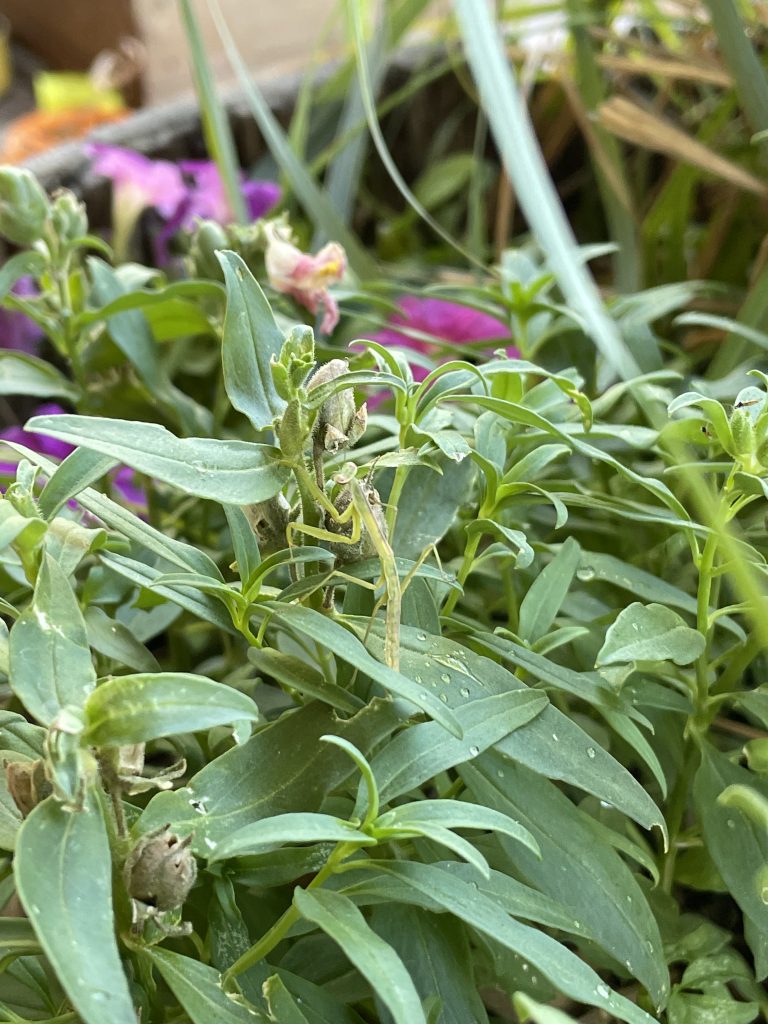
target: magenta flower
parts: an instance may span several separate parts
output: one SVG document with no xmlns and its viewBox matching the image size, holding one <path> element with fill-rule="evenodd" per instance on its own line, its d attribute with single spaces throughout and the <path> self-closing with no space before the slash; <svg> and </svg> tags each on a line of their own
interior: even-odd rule
<svg viewBox="0 0 768 1024">
<path fill-rule="evenodd" d="M 385 346 L 408 348 L 428 355 L 437 354 L 443 349 L 441 343 L 463 344 L 481 341 L 497 342 L 497 347 L 506 347 L 506 342 L 511 340 L 509 328 L 501 321 L 490 315 L 459 303 L 430 297 L 404 296 L 397 301 L 401 312 L 391 315 L 385 328 L 373 335 L 371 339 Z M 412 368 L 415 380 L 423 380 L 429 372 L 422 366 L 414 364 Z M 514 346 L 507 349 L 509 356 L 515 357 L 520 354 Z"/>
<path fill-rule="evenodd" d="M 327 243 L 315 256 L 303 252 L 291 242 L 289 227 L 275 223 L 269 223 L 265 227 L 267 246 L 265 253 L 265 265 L 270 285 L 280 292 L 289 295 L 316 316 L 322 307 L 324 313 L 320 328 L 322 332 L 328 334 L 332 332 L 339 320 L 339 309 L 336 301 L 329 291 L 330 284 L 340 281 L 346 268 L 346 255 L 341 245 L 336 242 Z"/>
<path fill-rule="evenodd" d="M 38 325 L 26 315 L 16 310 L 0 308 L 0 348 L 16 350 L 32 354 L 36 353 L 43 335 Z M 22 277 L 12 287 L 12 293 L 22 298 L 36 296 L 38 292 L 32 277 Z"/>
<path fill-rule="evenodd" d="M 150 207 L 154 208 L 165 218 L 171 217 L 188 192 L 179 167 L 170 161 L 152 160 L 141 154 L 125 148 L 101 143 L 86 144 L 86 153 L 92 158 L 94 173 L 110 178 L 114 184 L 116 206 L 123 204 L 142 210 Z"/>
<path fill-rule="evenodd" d="M 28 432 L 19 426 L 12 426 L 0 431 L 0 440 L 12 441 L 52 459 L 61 461 L 74 450 L 73 446 L 64 441 L 35 433 Z M 126 466 L 119 466 L 112 471 L 111 478 L 115 490 L 124 503 L 141 512 L 146 512 L 147 502 L 145 493 L 135 482 L 135 472 Z M 35 409 L 34 415 L 59 415 L 66 411 L 56 403 L 45 403 Z M 15 478 L 16 462 L 0 461 L 0 477 Z"/>
<path fill-rule="evenodd" d="M 210 219 L 225 224 L 231 221 L 232 215 L 218 169 L 213 161 L 203 160 L 187 160 L 179 163 L 180 170 L 192 181 L 188 191 L 188 207 L 182 227 L 191 227 L 195 218 Z M 281 190 L 279 185 L 270 180 L 242 180 L 242 191 L 249 220 L 258 220 L 274 207 L 281 197 Z"/>
<path fill-rule="evenodd" d="M 162 160 L 154 160 L 128 149 L 97 143 L 86 146 L 86 152 L 93 158 L 93 171 L 113 180 L 113 244 L 121 257 L 126 255 L 128 243 L 139 216 L 147 208 L 154 208 L 165 222 L 156 239 L 156 251 L 159 263 L 168 262 L 168 242 L 178 230 L 193 228 L 196 219 L 211 219 L 227 225 L 233 218 L 217 167 L 212 161 L 200 160 L 183 161 L 178 164 Z M 272 181 L 243 181 L 242 189 L 250 219 L 258 219 L 271 209 L 280 198 L 280 187 Z"/>
</svg>

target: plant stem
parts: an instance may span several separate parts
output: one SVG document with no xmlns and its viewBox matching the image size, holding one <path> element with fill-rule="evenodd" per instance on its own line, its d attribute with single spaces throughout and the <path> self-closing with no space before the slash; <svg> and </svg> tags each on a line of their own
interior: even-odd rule
<svg viewBox="0 0 768 1024">
<path fill-rule="evenodd" d="M 696 686 L 695 715 L 699 717 L 705 710 L 708 698 L 710 677 L 709 664 L 709 644 L 712 626 L 709 620 L 709 607 L 712 588 L 714 563 L 720 536 L 715 532 L 711 532 L 707 537 L 699 564 L 699 579 L 697 597 L 697 628 L 704 638 L 705 642 L 704 649 L 696 661 Z"/>
<path fill-rule="evenodd" d="M 222 983 L 225 989 L 234 978 L 262 960 L 280 943 L 300 917 L 299 913 L 293 902 L 270 929 L 223 974 Z M 340 862 L 357 849 L 356 844 L 341 842 L 335 848 L 324 866 L 305 888 L 309 890 L 318 887 L 333 874 Z"/>
<path fill-rule="evenodd" d="M 457 575 L 457 579 L 462 587 L 472 570 L 474 561 L 482 536 L 479 532 L 470 536 L 466 544 L 461 567 Z M 460 595 L 459 590 L 452 590 L 447 599 L 443 609 L 443 614 L 447 615 L 452 612 L 457 602 Z"/>
</svg>

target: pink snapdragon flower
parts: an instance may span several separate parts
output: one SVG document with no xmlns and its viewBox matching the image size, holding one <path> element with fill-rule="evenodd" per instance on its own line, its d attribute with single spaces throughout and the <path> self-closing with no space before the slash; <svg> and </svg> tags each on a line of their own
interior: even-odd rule
<svg viewBox="0 0 768 1024">
<path fill-rule="evenodd" d="M 0 308 L 0 348 L 9 349 L 35 354 L 39 347 L 43 334 L 39 326 L 30 318 L 20 311 Z M 32 277 L 21 277 L 13 286 L 11 293 L 21 298 L 33 297 L 39 294 Z"/>
<path fill-rule="evenodd" d="M 267 244 L 265 255 L 265 264 L 269 282 L 277 291 L 289 295 L 315 315 L 323 308 L 323 318 L 319 329 L 324 333 L 330 334 L 339 321 L 339 308 L 329 289 L 329 285 L 340 281 L 346 268 L 346 254 L 341 245 L 335 242 L 328 243 L 315 255 L 305 253 L 292 243 L 290 229 L 286 226 L 272 222 L 265 225 Z"/>
<path fill-rule="evenodd" d="M 386 346 L 408 348 L 429 355 L 440 353 L 442 347 L 439 342 L 462 344 L 483 341 L 495 342 L 497 347 L 506 347 L 509 357 L 519 357 L 519 350 L 513 346 L 507 347 L 507 342 L 511 340 L 509 327 L 491 315 L 456 302 L 431 297 L 405 296 L 398 300 L 399 312 L 391 315 L 385 328 L 372 335 L 372 340 Z M 427 376 L 428 370 L 418 364 L 412 364 L 411 368 L 415 379 L 419 382 Z M 434 341 L 413 334 L 429 336 Z"/>
<path fill-rule="evenodd" d="M 28 432 L 19 426 L 12 426 L 0 431 L 0 441 L 12 441 L 40 454 L 58 460 L 63 460 L 74 450 L 73 446 L 64 441 L 35 433 Z M 147 499 L 143 489 L 136 484 L 134 471 L 126 466 L 118 466 L 111 472 L 111 480 L 116 492 L 123 503 L 134 508 L 138 513 L 147 512 Z M 66 411 L 56 403 L 46 403 L 36 408 L 33 415 L 59 415 Z M 16 462 L 0 461 L 0 477 L 13 478 L 16 473 Z M 75 503 L 69 503 L 73 508 Z"/>
</svg>

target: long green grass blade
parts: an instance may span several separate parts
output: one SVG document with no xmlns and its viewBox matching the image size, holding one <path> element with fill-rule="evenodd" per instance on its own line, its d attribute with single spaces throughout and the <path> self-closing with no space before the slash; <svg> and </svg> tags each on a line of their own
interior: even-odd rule
<svg viewBox="0 0 768 1024">
<path fill-rule="evenodd" d="M 457 251 L 471 264 L 479 265 L 474 255 L 440 225 L 432 216 L 408 186 L 393 159 L 386 142 L 378 120 L 368 58 L 368 53 L 361 9 L 364 5 L 358 0 L 345 0 L 345 6 L 354 45 L 361 99 L 368 123 L 369 131 L 376 150 L 392 181 L 415 212 L 441 238 L 450 246 Z M 485 271 L 485 265 L 479 264 L 480 268 Z"/>
<path fill-rule="evenodd" d="M 480 92 L 482 103 L 504 163 L 532 231 L 548 258 L 566 300 L 584 320 L 595 345 L 612 369 L 622 378 L 629 379 L 639 374 L 638 365 L 606 312 L 594 281 L 579 257 L 576 242 L 552 182 L 503 48 L 502 41 L 486 4 L 470 0 L 454 0 L 454 5 L 466 49 L 468 62 Z"/>
<path fill-rule="evenodd" d="M 217 165 L 232 215 L 237 222 L 246 223 L 247 213 L 240 183 L 239 165 L 227 114 L 219 98 L 205 49 L 197 18 L 194 12 L 191 0 L 179 0 L 182 23 L 186 33 L 192 64 L 193 75 L 200 105 L 204 136 L 209 153 Z"/>
<path fill-rule="evenodd" d="M 295 155 L 281 126 L 272 113 L 264 97 L 252 79 L 223 16 L 217 0 L 208 0 L 212 15 L 229 60 L 252 110 L 255 119 L 271 153 L 280 166 L 294 193 L 317 228 L 327 236 L 341 243 L 346 251 L 351 269 L 362 278 L 374 278 L 378 272 L 376 263 L 352 232 L 348 229 L 328 198 Z"/>
<path fill-rule="evenodd" d="M 706 0 L 714 33 L 728 69 L 734 79 L 737 93 L 754 132 L 768 131 L 768 77 L 751 41 L 745 25 L 733 0 Z"/>
</svg>

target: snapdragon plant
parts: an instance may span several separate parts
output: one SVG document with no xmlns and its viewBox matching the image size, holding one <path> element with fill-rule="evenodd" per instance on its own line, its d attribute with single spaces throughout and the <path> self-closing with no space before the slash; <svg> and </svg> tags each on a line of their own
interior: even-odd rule
<svg viewBox="0 0 768 1024">
<path fill-rule="evenodd" d="M 461 1024 L 597 1022 L 747 1024 L 768 1015 L 768 735 L 765 500 L 768 496 L 768 376 L 741 361 L 727 378 L 709 373 L 670 344 L 670 316 L 706 286 L 674 285 L 601 300 L 586 265 L 606 247 L 578 247 L 537 157 L 537 148 L 483 5 L 456 0 L 455 8 L 490 127 L 531 223 L 534 242 L 505 249 L 493 270 L 430 288 L 359 280 L 372 262 L 248 86 L 264 133 L 322 237 L 305 253 L 306 226 L 262 204 L 252 223 L 231 223 L 255 195 L 239 178 L 209 75 L 198 73 L 216 171 L 101 150 L 94 154 L 127 221 L 113 224 L 112 248 L 90 230 L 83 204 L 69 191 L 49 197 L 26 171 L 0 168 L 0 233 L 19 250 L 0 269 L 0 303 L 27 342 L 0 352 L 0 391 L 18 404 L 26 426 L 4 429 L 0 513 L 0 947 L 0 1014 L 6 1021 L 99 1024 Z M 345 4 L 359 72 L 344 117 L 376 117 L 373 89 L 377 60 L 358 6 Z M 145 186 L 139 205 L 160 217 L 157 268 L 128 260 L 140 209 L 121 202 Z M 676 321 L 729 329 L 760 349 L 768 345 L 758 328 L 691 311 Z M 330 175 L 331 195 L 354 175 L 349 152 Z M 192 5 L 184 2 L 185 23 L 202 62 Z M 62 402 L 25 418 L 39 399 Z M 616 261 L 631 278 L 633 252 Z"/>
</svg>

